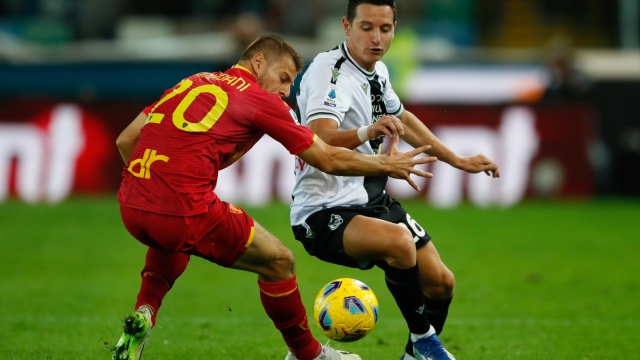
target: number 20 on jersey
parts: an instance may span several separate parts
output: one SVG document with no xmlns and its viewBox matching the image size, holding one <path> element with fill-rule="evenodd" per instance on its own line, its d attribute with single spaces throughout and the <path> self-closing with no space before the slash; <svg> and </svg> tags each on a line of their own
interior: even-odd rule
<svg viewBox="0 0 640 360">
<path fill-rule="evenodd" d="M 188 79 L 184 79 L 169 93 L 157 102 L 157 103 L 151 110 L 147 119 L 146 124 L 159 124 L 165 118 L 165 114 L 155 111 L 159 106 L 176 96 L 186 93 L 171 115 L 174 126 L 180 130 L 188 132 L 203 132 L 207 131 L 217 122 L 224 112 L 228 104 L 228 95 L 223 89 L 216 85 L 212 84 L 202 85 L 192 88 L 193 81 Z M 215 96 L 216 103 L 204 117 L 199 122 L 191 122 L 184 118 L 184 114 L 196 99 L 198 95 L 205 93 Z"/>
</svg>

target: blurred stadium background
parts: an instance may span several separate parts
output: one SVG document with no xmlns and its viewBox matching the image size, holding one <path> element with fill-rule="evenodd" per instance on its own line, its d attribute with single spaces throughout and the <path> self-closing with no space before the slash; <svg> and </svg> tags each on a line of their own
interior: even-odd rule
<svg viewBox="0 0 640 360">
<path fill-rule="evenodd" d="M 435 165 L 439 177 L 425 186 L 425 198 L 436 206 L 455 207 L 466 195 L 477 205 L 513 205 L 525 196 L 584 197 L 607 195 L 638 196 L 640 192 L 640 6 L 637 0 L 602 1 L 594 0 L 398 0 L 399 19 L 396 37 L 385 62 L 390 66 L 394 87 L 406 104 L 454 148 L 462 153 L 483 152 L 499 161 L 504 177 L 498 182 L 474 178 L 467 182 L 456 171 Z M 2 0 L 0 8 L 0 201 L 13 194 L 28 202 L 59 202 L 74 192 L 94 193 L 113 192 L 119 184 L 120 162 L 112 144 L 118 133 L 148 104 L 181 79 L 196 72 L 222 70 L 235 63 L 245 46 L 261 33 L 279 33 L 293 43 L 309 63 L 316 54 L 344 41 L 340 21 L 345 11 L 345 1 L 239 0 L 150 1 L 146 0 Z M 225 175 L 236 181 L 221 181 L 228 184 L 246 184 L 249 191 L 236 192 L 233 188 L 219 188 L 221 196 L 230 200 L 264 205 L 273 195 L 288 201 L 293 163 L 278 145 L 265 139 L 258 150 Z M 399 197 L 415 195 L 396 182 L 389 189 Z M 267 172 L 274 176 L 254 176 Z M 294 96 L 287 100 L 295 106 Z"/>
<path fill-rule="evenodd" d="M 501 165 L 502 179 L 464 175 L 440 163 L 429 167 L 436 177 L 429 181 L 419 180 L 423 192 L 417 194 L 402 182 L 390 181 L 388 191 L 409 204 L 412 214 L 434 237 L 444 259 L 457 275 L 459 288 L 445 339 L 462 358 L 562 358 L 573 359 L 638 358 L 640 271 L 637 263 L 640 247 L 640 0 L 398 0 L 398 25 L 394 42 L 384 60 L 390 68 L 393 86 L 409 109 L 418 115 L 443 141 L 460 154 L 485 153 Z M 345 39 L 339 21 L 346 11 L 346 0 L 81 0 L 0 0 L 0 291 L 0 344 L 0 359 L 105 358 L 101 340 L 113 341 L 119 334 L 117 317 L 129 310 L 137 289 L 145 249 L 130 238 L 119 221 L 115 195 L 121 178 L 122 162 L 115 147 L 115 137 L 142 109 L 183 78 L 197 72 L 223 70 L 235 63 L 246 45 L 261 33 L 280 33 L 300 51 L 308 64 L 316 54 L 334 47 Z M 281 358 L 282 347 L 259 306 L 255 287 L 236 291 L 235 278 L 252 285 L 254 277 L 195 262 L 167 301 L 164 332 L 148 351 L 152 358 L 200 359 L 221 348 L 228 353 L 217 358 L 250 358 L 258 354 L 241 342 L 224 342 L 244 326 L 252 326 L 262 344 L 273 342 L 275 350 L 263 349 L 260 358 Z M 375 288 L 384 307 L 381 319 L 386 330 L 350 348 L 372 358 L 396 358 L 406 336 L 378 273 L 338 269 L 309 258 L 290 235 L 287 208 L 293 183 L 293 158 L 270 138 L 264 138 L 240 162 L 222 172 L 217 191 L 223 199 L 241 204 L 295 251 L 305 302 L 309 307 L 317 289 L 332 277 L 357 276 Z M 209 288 L 212 281 L 234 288 L 226 295 Z M 242 316 L 235 309 L 252 299 Z M 194 341 L 176 344 L 190 334 Z M 49 334 L 45 342 L 36 333 Z"/>
</svg>

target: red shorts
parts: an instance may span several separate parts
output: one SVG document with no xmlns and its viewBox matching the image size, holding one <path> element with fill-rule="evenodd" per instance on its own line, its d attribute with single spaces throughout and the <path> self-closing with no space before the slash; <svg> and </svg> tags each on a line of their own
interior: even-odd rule
<svg viewBox="0 0 640 360">
<path fill-rule="evenodd" d="M 125 226 L 131 235 L 147 246 L 176 252 L 182 252 L 200 257 L 225 267 L 231 266 L 244 252 L 251 244 L 254 234 L 254 220 L 240 208 L 232 204 L 216 199 L 207 212 L 193 216 L 187 216 L 183 217 L 166 215 L 120 206 L 121 215 Z"/>
</svg>

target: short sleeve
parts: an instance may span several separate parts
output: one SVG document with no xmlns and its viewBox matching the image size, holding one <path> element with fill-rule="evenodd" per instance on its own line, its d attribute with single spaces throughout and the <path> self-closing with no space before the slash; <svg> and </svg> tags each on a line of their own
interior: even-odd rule
<svg viewBox="0 0 640 360">
<path fill-rule="evenodd" d="M 314 143 L 316 136 L 310 129 L 297 123 L 297 118 L 295 113 L 287 104 L 276 96 L 270 96 L 260 107 L 256 113 L 253 120 L 254 125 L 262 131 L 283 145 L 291 154 L 296 155 L 308 149 Z"/>
<path fill-rule="evenodd" d="M 388 115 L 399 116 L 403 110 L 403 106 L 399 98 L 393 89 L 390 81 L 387 81 L 387 85 L 385 90 L 384 99 Z"/>
<path fill-rule="evenodd" d="M 305 113 L 300 115 L 305 118 L 302 120 L 302 124 L 307 125 L 312 121 L 321 118 L 330 118 L 336 121 L 340 127 L 346 113 L 349 109 L 351 105 L 351 98 L 350 87 L 348 86 L 349 78 L 345 75 L 340 75 L 341 71 L 333 67 L 329 64 L 319 64 L 309 68 L 305 74 L 300 93 L 297 98 L 299 104 L 302 100 L 306 105 Z"/>
<path fill-rule="evenodd" d="M 144 108 L 142 112 L 146 115 L 148 116 L 153 108 L 154 108 L 157 103 L 157 101 L 152 104 Z"/>
<path fill-rule="evenodd" d="M 153 109 L 155 107 L 159 100 L 156 101 L 150 105 L 144 108 L 142 112 L 146 115 L 148 116 Z M 169 92 L 173 91 L 174 87 L 166 90 L 165 90 L 160 98 L 161 99 L 166 96 Z"/>
</svg>

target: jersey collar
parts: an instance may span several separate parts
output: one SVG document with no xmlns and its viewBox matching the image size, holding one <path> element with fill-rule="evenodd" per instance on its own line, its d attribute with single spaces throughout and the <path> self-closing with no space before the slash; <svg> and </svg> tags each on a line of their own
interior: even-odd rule
<svg viewBox="0 0 640 360">
<path fill-rule="evenodd" d="M 232 67 L 233 68 L 237 68 L 248 72 L 251 73 L 250 70 L 245 67 L 238 64 L 237 64 Z"/>
<path fill-rule="evenodd" d="M 366 76 L 369 78 L 373 77 L 376 74 L 375 67 L 373 71 L 368 71 L 363 68 L 353 59 L 348 50 L 348 48 L 345 41 L 344 43 L 340 45 L 340 49 L 342 52 L 344 57 L 350 61 L 356 68 Z"/>
<path fill-rule="evenodd" d="M 257 78 L 256 77 L 250 70 L 243 66 L 237 64 L 233 66 L 232 69 L 236 69 L 240 70 L 245 71 L 256 81 L 257 81 Z"/>
</svg>

